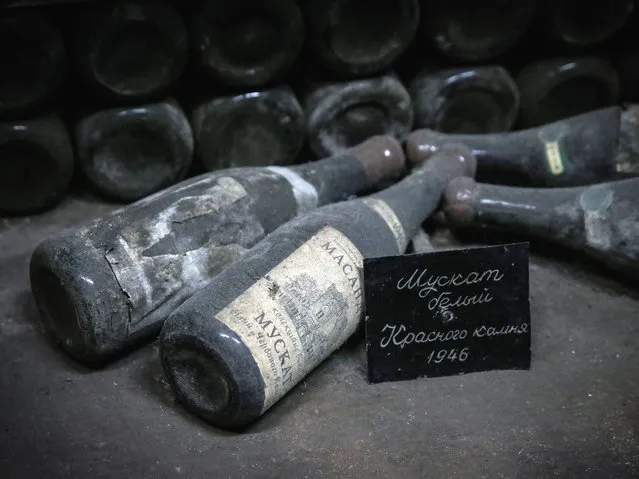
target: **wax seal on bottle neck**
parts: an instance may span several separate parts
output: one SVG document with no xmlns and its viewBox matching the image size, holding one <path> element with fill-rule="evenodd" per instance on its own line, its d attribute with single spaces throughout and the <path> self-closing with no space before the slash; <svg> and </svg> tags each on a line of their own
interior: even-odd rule
<svg viewBox="0 0 639 479">
<path fill-rule="evenodd" d="M 467 177 L 459 177 L 452 180 L 446 188 L 444 196 L 444 200 L 446 219 L 456 226 L 460 227 L 472 223 L 474 216 L 474 210 L 473 205 L 477 187 L 477 183 L 473 178 Z"/>
<path fill-rule="evenodd" d="M 406 156 L 410 163 L 415 164 L 420 164 L 434 154 L 440 150 L 442 143 L 442 135 L 430 129 L 420 129 L 412 132 L 406 139 L 405 144 Z"/>
<path fill-rule="evenodd" d="M 347 153 L 356 156 L 365 169 L 368 178 L 371 185 L 375 185 L 382 180 L 396 178 L 404 171 L 405 163 L 405 158 L 401 147 L 397 140 L 390 136 L 380 136 L 372 137 L 360 144 L 347 150 Z"/>
<path fill-rule="evenodd" d="M 462 144 L 452 143 L 447 143 L 441 145 L 437 152 L 430 157 L 426 158 L 422 163 L 417 164 L 414 170 L 425 169 L 438 177 L 440 182 L 445 185 L 453 179 L 459 176 L 463 176 L 474 177 L 477 169 L 477 161 L 473 153 L 469 148 Z"/>
</svg>

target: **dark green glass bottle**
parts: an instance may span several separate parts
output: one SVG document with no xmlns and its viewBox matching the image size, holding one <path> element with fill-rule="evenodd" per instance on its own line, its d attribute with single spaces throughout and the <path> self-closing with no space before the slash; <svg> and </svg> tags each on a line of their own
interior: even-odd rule
<svg viewBox="0 0 639 479">
<path fill-rule="evenodd" d="M 193 139 L 190 124 L 178 104 L 171 100 L 163 102 L 131 107 L 117 108 L 99 111 L 83 118 L 77 123 L 75 133 L 78 160 L 81 170 L 98 192 L 109 198 L 124 202 L 134 201 L 179 181 L 186 175 L 191 164 L 193 155 Z"/>
<path fill-rule="evenodd" d="M 255 87 L 268 83 L 282 75 L 293 63 L 301 49 L 304 38 L 304 24 L 301 13 L 295 0 L 235 0 L 230 2 L 222 0 L 204 0 L 194 14 L 193 25 L 194 46 L 199 64 L 212 78 L 230 86 Z"/>
<path fill-rule="evenodd" d="M 182 73 L 188 58 L 188 35 L 181 16 L 170 3 L 160 0 L 118 0 L 114 2 L 99 2 L 84 6 L 80 20 L 79 30 L 74 35 L 74 48 L 83 76 L 87 83 L 96 93 L 119 102 L 148 100 L 166 92 Z"/>
<path fill-rule="evenodd" d="M 385 134 L 390 135 L 401 141 L 410 132 L 413 122 L 413 110 L 410 95 L 394 74 L 387 74 L 382 76 L 345 82 L 323 83 L 311 86 L 306 93 L 303 104 L 308 124 L 308 140 L 311 150 L 319 157 L 340 152 L 363 141 L 370 136 Z"/>
<path fill-rule="evenodd" d="M 250 92 L 208 100 L 202 103 L 193 111 L 192 121 L 198 157 L 205 168 L 210 171 L 223 168 L 247 166 L 287 165 L 293 163 L 304 142 L 306 130 L 304 114 L 295 95 L 289 87 L 278 87 L 269 90 Z"/>
<path fill-rule="evenodd" d="M 25 120 L 17 120 L 0 123 L 0 216 L 26 214 L 43 210 L 54 205 L 66 194 L 73 175 L 74 165 L 73 149 L 66 126 L 57 116 L 50 114 L 46 116 Z"/>
<path fill-rule="evenodd" d="M 428 128 L 447 133 L 490 133 L 507 131 L 512 128 L 519 112 L 519 91 L 515 82 L 507 71 L 502 66 L 483 66 L 448 69 L 425 68 L 412 81 L 409 86 L 415 114 L 415 127 Z"/>
<path fill-rule="evenodd" d="M 37 10 L 20 8 L 0 10 L 0 117 L 24 119 L 45 103 L 58 88 L 64 76 L 66 64 L 66 54 L 61 34 L 44 14 Z"/>
</svg>

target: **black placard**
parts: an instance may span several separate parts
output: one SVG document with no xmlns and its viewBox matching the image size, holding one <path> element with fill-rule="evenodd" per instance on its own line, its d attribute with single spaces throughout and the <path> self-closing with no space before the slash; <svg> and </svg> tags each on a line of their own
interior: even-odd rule
<svg viewBox="0 0 639 479">
<path fill-rule="evenodd" d="M 529 369 L 531 357 L 528 256 L 528 242 L 505 245 L 388 257 L 364 259 L 364 274 L 366 310 L 366 337 L 369 379 L 372 383 L 449 375 L 498 369 Z"/>
</svg>

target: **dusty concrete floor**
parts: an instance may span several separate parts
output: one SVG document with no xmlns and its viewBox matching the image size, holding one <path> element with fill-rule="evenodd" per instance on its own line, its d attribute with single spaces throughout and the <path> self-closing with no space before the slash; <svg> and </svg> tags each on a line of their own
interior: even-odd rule
<svg viewBox="0 0 639 479">
<path fill-rule="evenodd" d="M 70 361 L 45 339 L 38 324 L 38 315 L 29 290 L 27 267 L 29 256 L 40 239 L 113 208 L 93 201 L 75 199 L 45 215 L 21 220 L 0 220 L 0 476 L 4 478 L 159 477 L 220 478 L 252 477 L 285 478 L 353 477 L 516 478 L 525 477 L 626 478 L 639 477 L 639 291 L 577 264 L 562 251 L 549 255 L 532 255 L 530 271 L 533 339 L 532 371 L 499 371 L 444 378 L 374 385 L 367 384 L 363 343 L 360 337 L 332 356 L 246 433 L 232 434 L 209 427 L 177 405 L 165 384 L 153 343 L 102 371 L 89 371 Z"/>
</svg>

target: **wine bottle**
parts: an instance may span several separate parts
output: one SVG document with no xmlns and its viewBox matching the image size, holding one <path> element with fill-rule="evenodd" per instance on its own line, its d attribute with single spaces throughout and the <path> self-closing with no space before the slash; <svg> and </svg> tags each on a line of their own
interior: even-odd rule
<svg viewBox="0 0 639 479">
<path fill-rule="evenodd" d="M 551 2 L 550 11 L 546 18 L 550 20 L 543 23 L 547 29 L 549 25 L 553 37 L 567 45 L 578 47 L 590 46 L 605 41 L 622 28 L 628 20 L 634 8 L 634 0 L 611 0 L 584 2 L 576 0 L 559 0 Z"/>
<path fill-rule="evenodd" d="M 1 160 L 0 183 L 0 215 L 16 215 L 37 212 L 52 206 L 60 200 L 66 193 L 72 178 L 74 166 L 74 158 L 72 146 L 66 126 L 56 115 L 49 115 L 28 120 L 0 122 L 0 156 Z"/>
<path fill-rule="evenodd" d="M 118 0 L 114 2 L 102 2 L 87 6 L 78 22 L 80 28 L 74 36 L 74 48 L 83 78 L 94 91 L 108 98 L 120 101 L 148 101 L 153 97 L 164 93 L 182 73 L 188 57 L 188 35 L 181 16 L 170 3 L 160 0 Z"/>
<path fill-rule="evenodd" d="M 481 184 L 466 178 L 452 181 L 446 190 L 444 206 L 447 219 L 456 226 L 473 226 L 498 228 L 549 240 L 580 250 L 635 280 L 639 279 L 639 209 L 636 197 L 639 179 L 630 179 L 581 187 L 542 189 L 509 187 Z"/>
<path fill-rule="evenodd" d="M 587 113 L 536 128 L 506 133 L 484 134 L 444 134 L 424 129 L 413 132 L 406 140 L 407 157 L 413 162 L 419 162 L 439 149 L 441 145 L 449 142 L 462 143 L 472 149 L 478 161 L 477 180 L 493 183 L 505 183 L 529 186 L 576 186 L 639 175 L 639 106 L 631 105 L 625 110 L 615 106 Z"/>
<path fill-rule="evenodd" d="M 489 133 L 507 131 L 511 129 L 519 113 L 519 92 L 515 82 L 507 71 L 501 66 L 483 66 L 439 70 L 432 68 L 423 69 L 411 82 L 408 89 L 412 99 L 415 116 L 415 127 L 428 128 L 447 133 Z"/>
<path fill-rule="evenodd" d="M 444 187 L 451 178 L 464 174 L 472 174 L 474 159 L 468 149 L 457 147 L 440 152 L 396 185 L 371 196 L 327 206 L 301 216 L 278 228 L 171 314 L 165 323 L 160 336 L 160 353 L 167 378 L 180 400 L 197 415 L 220 427 L 239 428 L 255 420 L 339 346 L 356 330 L 362 316 L 363 304 L 361 269 L 364 257 L 403 254 L 409 240 L 425 218 L 438 206 Z"/>
<path fill-rule="evenodd" d="M 523 127 L 530 127 L 542 125 L 590 111 L 603 108 L 617 104 L 619 100 L 619 81 L 617 73 L 606 59 L 595 57 L 578 57 L 562 59 L 548 59 L 532 63 L 522 69 L 517 79 L 521 97 L 521 122 Z"/>
<path fill-rule="evenodd" d="M 4 9 L 0 15 L 0 63 L 2 70 L 0 77 L 0 116 L 14 119 L 32 115 L 34 111 L 45 103 L 56 90 L 64 77 L 66 62 L 66 54 L 62 38 L 59 32 L 40 11 L 29 9 Z"/>
<path fill-rule="evenodd" d="M 478 2 L 471 0 L 438 0 L 424 3 L 422 15 L 424 30 L 437 50 L 451 59 L 466 62 L 477 62 L 489 60 L 505 52 L 517 44 L 532 22 L 537 0 L 506 1 L 494 0 Z"/>
<path fill-rule="evenodd" d="M 210 171 L 222 168 L 245 166 L 285 165 L 293 163 L 304 142 L 306 130 L 304 113 L 295 95 L 289 87 L 280 87 L 267 90 L 217 98 L 203 102 L 193 112 L 192 121 L 198 157 L 206 169 Z"/>
<path fill-rule="evenodd" d="M 410 96 L 400 81 L 393 74 L 373 78 L 356 80 L 347 82 L 326 83 L 310 87 L 305 96 L 303 104 L 307 120 L 308 142 L 312 151 L 319 157 L 338 153 L 375 135 L 388 134 L 401 141 L 410 132 L 413 121 L 413 111 Z"/>
<path fill-rule="evenodd" d="M 397 1 L 381 0 L 370 1 L 366 0 L 305 0 L 302 4 L 308 29 L 309 42 L 315 54 L 326 67 L 344 76 L 360 76 L 371 75 L 381 71 L 388 67 L 404 52 L 415 36 L 420 16 L 419 0 L 401 0 Z"/>
<path fill-rule="evenodd" d="M 301 50 L 305 34 L 303 18 L 295 0 L 236 0 L 232 2 L 221 0 L 205 0 L 194 16 L 193 27 L 193 35 L 199 63 L 211 77 L 231 86 L 254 87 L 263 85 L 278 77 L 292 65 Z"/>
<path fill-rule="evenodd" d="M 31 286 L 46 329 L 68 354 L 83 363 L 101 365 L 158 332 L 166 316 L 199 288 L 238 258 L 249 248 L 280 225 L 298 214 L 373 187 L 382 180 L 398 176 L 404 169 L 403 151 L 391 137 L 375 137 L 340 155 L 312 163 L 290 167 L 239 168 L 200 175 L 75 229 L 64 232 L 41 243 L 33 254 L 30 268 Z"/>
<path fill-rule="evenodd" d="M 116 108 L 96 112 L 80 120 L 76 127 L 76 141 L 79 163 L 82 171 L 97 191 L 106 197 L 124 202 L 134 201 L 177 182 L 185 176 L 192 161 L 193 153 L 193 141 L 191 128 L 181 108 L 171 99 L 164 102 L 132 107 Z"/>
</svg>

